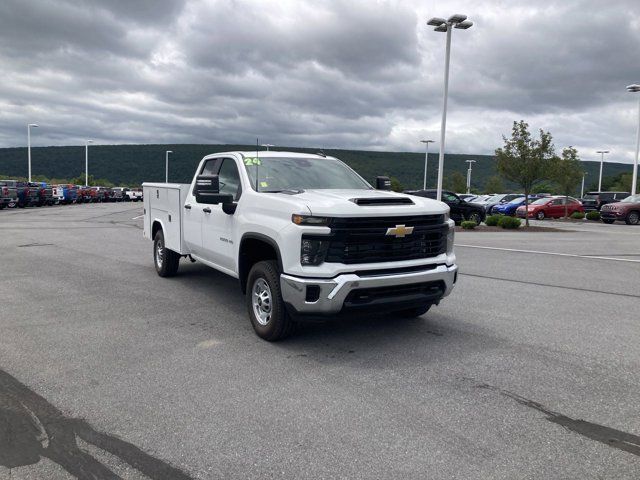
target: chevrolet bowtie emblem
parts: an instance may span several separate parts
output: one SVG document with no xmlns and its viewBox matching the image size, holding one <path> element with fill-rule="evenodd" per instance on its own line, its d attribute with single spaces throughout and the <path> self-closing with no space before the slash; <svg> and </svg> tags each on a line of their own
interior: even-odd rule
<svg viewBox="0 0 640 480">
<path fill-rule="evenodd" d="M 397 238 L 402 238 L 413 233 L 414 228 L 413 226 L 407 227 L 404 225 L 396 225 L 396 228 L 387 228 L 386 236 L 394 236 Z"/>
</svg>

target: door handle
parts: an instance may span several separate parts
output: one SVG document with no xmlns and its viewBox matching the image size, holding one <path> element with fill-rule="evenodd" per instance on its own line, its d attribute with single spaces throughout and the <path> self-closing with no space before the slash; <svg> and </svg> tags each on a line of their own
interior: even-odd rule
<svg viewBox="0 0 640 480">
<path fill-rule="evenodd" d="M 211 213 L 211 209 L 207 207 L 203 209 L 203 212 L 209 214 Z"/>
<path fill-rule="evenodd" d="M 186 209 L 190 209 L 192 208 L 190 204 L 185 204 L 187 205 L 184 205 L 185 210 Z"/>
</svg>

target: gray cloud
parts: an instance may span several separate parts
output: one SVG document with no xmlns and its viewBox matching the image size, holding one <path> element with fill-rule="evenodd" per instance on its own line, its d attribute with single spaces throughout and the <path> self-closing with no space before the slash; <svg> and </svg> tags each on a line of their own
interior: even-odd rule
<svg viewBox="0 0 640 480">
<path fill-rule="evenodd" d="M 258 135 L 265 142 L 296 146 L 420 150 L 420 138 L 439 138 L 445 37 L 424 26 L 430 16 L 464 12 L 476 23 L 470 31 L 454 31 L 453 38 L 447 152 L 491 153 L 515 119 L 525 118 L 534 128 L 550 129 L 558 146 L 576 145 L 587 160 L 601 147 L 612 149 L 611 160 L 632 161 L 637 105 L 623 86 L 640 80 L 640 20 L 635 1 L 523 1 L 438 2 L 436 6 L 413 0 L 327 0 L 315 2 L 226 0 L 190 1 L 5 0 L 0 7 L 0 146 L 24 145 L 26 122 L 40 122 L 41 128 L 34 133 L 33 145 L 74 144 L 88 137 L 104 143 L 156 143 L 171 142 L 252 143 Z"/>
</svg>

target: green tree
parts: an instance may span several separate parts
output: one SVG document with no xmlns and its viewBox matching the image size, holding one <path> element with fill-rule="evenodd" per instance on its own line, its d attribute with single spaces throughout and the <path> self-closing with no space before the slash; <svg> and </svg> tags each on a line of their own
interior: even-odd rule
<svg viewBox="0 0 640 480">
<path fill-rule="evenodd" d="M 459 193 L 466 193 L 466 178 L 461 172 L 455 171 L 449 175 L 445 177 L 444 182 L 444 188 L 451 191 Z"/>
<path fill-rule="evenodd" d="M 516 184 L 523 189 L 525 197 L 526 225 L 529 226 L 528 215 L 528 197 L 535 185 L 549 176 L 550 164 L 554 154 L 554 148 L 551 134 L 540 129 L 539 139 L 533 139 L 530 133 L 528 124 L 522 120 L 513 124 L 511 138 L 503 136 L 504 146 L 495 150 L 497 171 L 506 179 Z"/>
<path fill-rule="evenodd" d="M 565 218 L 568 217 L 568 199 L 569 195 L 575 193 L 576 188 L 582 179 L 583 171 L 576 149 L 572 147 L 568 147 L 563 149 L 561 157 L 554 157 L 551 170 L 551 178 L 557 184 L 559 193 L 565 196 Z"/>
<path fill-rule="evenodd" d="M 391 186 L 391 190 L 395 192 L 401 192 L 405 190 L 404 186 L 403 186 L 397 178 L 392 176 L 393 177 L 390 177 Z"/>
<path fill-rule="evenodd" d="M 504 183 L 501 177 L 497 175 L 492 175 L 494 176 L 489 177 L 484 187 L 484 193 L 487 194 L 501 193 L 505 191 Z"/>
</svg>

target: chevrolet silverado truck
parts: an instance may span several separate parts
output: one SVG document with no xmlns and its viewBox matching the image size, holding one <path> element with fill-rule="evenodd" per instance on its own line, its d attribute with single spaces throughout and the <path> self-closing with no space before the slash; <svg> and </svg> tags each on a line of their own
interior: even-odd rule
<svg viewBox="0 0 640 480">
<path fill-rule="evenodd" d="M 276 151 L 238 152 L 210 154 L 202 159 L 190 184 L 144 183 L 144 237 L 153 241 L 154 268 L 162 278 L 177 274 L 180 258 L 188 257 L 237 279 L 245 296 L 248 315 L 256 334 L 265 340 L 274 341 L 290 335 L 299 321 L 354 312 L 395 312 L 402 316 L 420 316 L 453 290 L 458 270 L 453 249 L 454 223 L 449 217 L 449 207 L 440 201 L 388 191 L 390 183 L 386 177 L 378 177 L 377 190 L 340 160 L 328 156 Z"/>
</svg>

